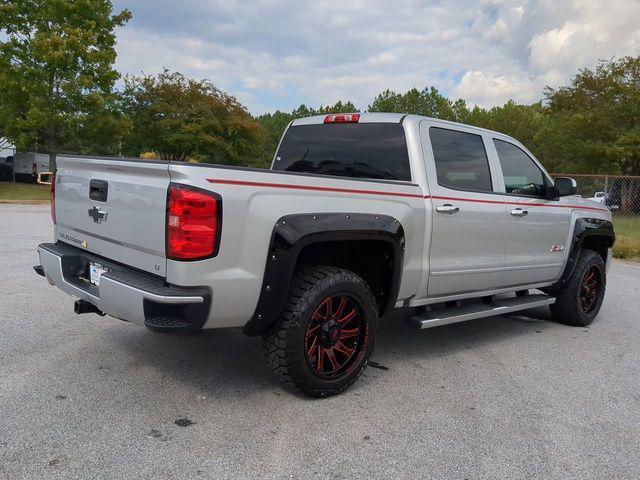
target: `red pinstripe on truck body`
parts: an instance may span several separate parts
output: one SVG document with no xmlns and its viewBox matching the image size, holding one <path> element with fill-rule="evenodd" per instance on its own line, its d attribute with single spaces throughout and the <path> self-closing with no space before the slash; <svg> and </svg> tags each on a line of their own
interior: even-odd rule
<svg viewBox="0 0 640 480">
<path fill-rule="evenodd" d="M 577 205 L 569 205 L 542 203 L 532 203 L 524 201 L 495 200 L 475 199 L 434 195 L 424 195 L 420 193 L 412 193 L 392 191 L 371 190 L 309 185 L 300 184 L 278 183 L 225 179 L 205 178 L 209 183 L 216 184 L 260 187 L 282 189 L 312 191 L 355 194 L 386 196 L 457 201 L 476 203 L 516 205 L 516 206 L 535 207 L 566 208 L 588 210 L 603 212 L 608 212 L 608 210 L 596 207 Z"/>
</svg>

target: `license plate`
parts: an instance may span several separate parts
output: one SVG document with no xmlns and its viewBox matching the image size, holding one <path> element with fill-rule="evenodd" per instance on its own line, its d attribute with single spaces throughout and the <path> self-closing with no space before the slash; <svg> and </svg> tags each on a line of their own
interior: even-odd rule
<svg viewBox="0 0 640 480">
<path fill-rule="evenodd" d="M 90 262 L 89 267 L 90 279 L 90 283 L 99 287 L 101 275 L 109 270 L 99 264 L 94 262 Z"/>
</svg>

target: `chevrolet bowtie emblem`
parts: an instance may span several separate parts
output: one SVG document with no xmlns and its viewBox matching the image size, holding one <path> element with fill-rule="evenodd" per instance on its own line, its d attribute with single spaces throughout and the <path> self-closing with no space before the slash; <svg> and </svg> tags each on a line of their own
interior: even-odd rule
<svg viewBox="0 0 640 480">
<path fill-rule="evenodd" d="M 108 214 L 108 213 L 94 206 L 88 210 L 88 215 L 92 218 L 95 223 L 99 223 L 106 222 Z"/>
</svg>

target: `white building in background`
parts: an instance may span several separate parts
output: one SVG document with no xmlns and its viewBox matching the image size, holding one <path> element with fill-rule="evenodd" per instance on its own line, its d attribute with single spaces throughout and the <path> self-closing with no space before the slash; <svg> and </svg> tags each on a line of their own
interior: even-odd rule
<svg viewBox="0 0 640 480">
<path fill-rule="evenodd" d="M 2 158 L 10 156 L 13 156 L 15 153 L 15 147 L 9 142 L 5 139 L 0 137 L 0 157 Z"/>
</svg>

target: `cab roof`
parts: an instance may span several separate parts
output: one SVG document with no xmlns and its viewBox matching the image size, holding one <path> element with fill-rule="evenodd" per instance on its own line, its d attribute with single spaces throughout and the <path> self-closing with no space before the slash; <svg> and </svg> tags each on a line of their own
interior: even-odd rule
<svg viewBox="0 0 640 480">
<path fill-rule="evenodd" d="M 370 112 L 359 113 L 359 119 L 357 123 L 392 123 L 401 124 L 407 122 L 418 122 L 421 120 L 428 120 L 445 125 L 456 126 L 463 126 L 468 129 L 472 129 L 479 132 L 483 132 L 517 141 L 517 140 L 503 133 L 483 128 L 457 122 L 419 115 L 396 113 Z M 324 114 L 295 119 L 292 121 L 290 126 L 313 125 L 323 124 L 326 117 L 335 114 Z M 345 112 L 345 115 L 350 114 Z"/>
</svg>

